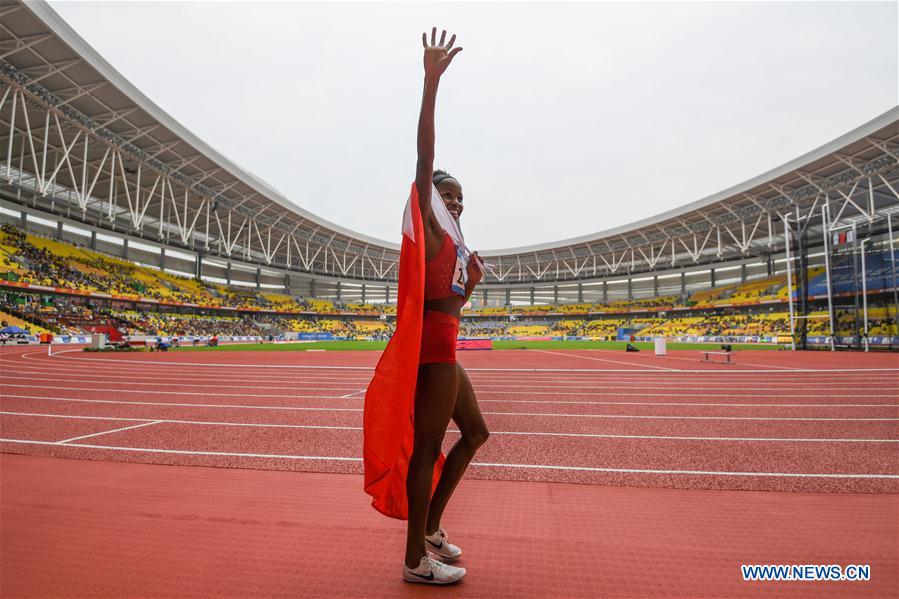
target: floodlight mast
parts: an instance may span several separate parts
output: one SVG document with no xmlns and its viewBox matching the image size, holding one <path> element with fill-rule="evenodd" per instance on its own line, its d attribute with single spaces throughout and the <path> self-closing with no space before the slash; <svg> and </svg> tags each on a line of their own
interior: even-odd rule
<svg viewBox="0 0 899 599">
<path fill-rule="evenodd" d="M 865 353 L 869 351 L 868 334 L 868 323 L 867 300 L 866 266 L 865 253 L 865 244 L 870 241 L 870 238 L 866 238 L 860 241 L 860 252 L 862 276 L 862 295 L 863 315 L 864 335 L 863 333 L 864 349 Z"/>
<path fill-rule="evenodd" d="M 796 350 L 795 335 L 795 321 L 793 299 L 793 292 L 792 277 L 790 228 L 788 215 L 782 217 L 784 224 L 787 276 L 789 320 L 790 328 L 791 348 L 794 352 Z"/>
<path fill-rule="evenodd" d="M 825 266 L 828 306 L 828 314 L 830 339 L 829 343 L 831 351 L 835 351 L 835 332 L 836 330 L 834 318 L 830 253 L 832 245 L 830 237 L 829 206 L 829 202 L 825 202 L 821 210 L 823 237 L 825 252 Z"/>
</svg>

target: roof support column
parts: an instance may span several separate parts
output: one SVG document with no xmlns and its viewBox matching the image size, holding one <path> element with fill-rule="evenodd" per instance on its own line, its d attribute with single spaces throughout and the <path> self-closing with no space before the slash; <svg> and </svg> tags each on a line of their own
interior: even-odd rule
<svg viewBox="0 0 899 599">
<path fill-rule="evenodd" d="M 710 286 L 714 288 L 716 285 L 715 269 L 711 267 L 710 272 Z"/>
<path fill-rule="evenodd" d="M 632 286 L 632 279 L 628 277 L 627 282 L 627 297 L 628 301 L 633 299 Z"/>
<path fill-rule="evenodd" d="M 747 268 L 745 263 L 741 265 L 741 271 L 740 269 L 741 276 L 741 283 L 745 283 L 747 278 Z"/>
<path fill-rule="evenodd" d="M 202 256 L 199 252 L 196 254 L 195 265 L 195 270 L 194 274 L 196 279 L 201 279 L 202 269 Z"/>
<path fill-rule="evenodd" d="M 161 247 L 160 250 L 159 264 L 160 270 L 165 271 L 166 265 L 166 252 L 165 247 Z"/>
<path fill-rule="evenodd" d="M 506 306 L 511 305 L 511 288 L 507 288 L 506 291 L 505 298 L 505 302 Z"/>
<path fill-rule="evenodd" d="M 680 278 L 681 294 L 682 298 L 686 297 L 686 273 L 681 271 Z"/>
<path fill-rule="evenodd" d="M 310 280 L 310 297 L 312 298 L 316 298 L 316 278 L 315 280 L 314 278 Z"/>
<path fill-rule="evenodd" d="M 535 298 L 535 289 L 532 285 L 532 287 L 530 287 L 530 304 L 534 306 Z"/>
<path fill-rule="evenodd" d="M 338 281 L 336 285 L 336 299 L 341 302 L 342 290 L 342 285 L 340 281 Z"/>
<path fill-rule="evenodd" d="M 608 282 L 605 280 L 603 280 L 602 287 L 602 296 L 603 300 L 602 300 L 604 304 L 608 304 Z"/>
<path fill-rule="evenodd" d="M 126 260 L 129 259 L 129 245 L 128 238 L 124 236 L 123 240 L 122 253 L 122 258 Z"/>
<path fill-rule="evenodd" d="M 384 291 L 385 289 L 385 303 L 389 303 L 390 301 L 390 288 L 389 286 L 385 286 Z"/>
<path fill-rule="evenodd" d="M 488 290 L 485 286 L 483 289 L 483 301 L 485 307 L 487 305 L 488 297 Z"/>
<path fill-rule="evenodd" d="M 583 303 L 583 285 L 582 283 L 578 283 L 577 302 L 579 303 Z"/>
<path fill-rule="evenodd" d="M 24 231 L 27 225 L 27 212 L 23 211 L 20 211 L 20 228 Z"/>
<path fill-rule="evenodd" d="M 261 268 L 257 267 L 255 276 L 255 280 L 256 288 L 257 290 L 261 288 Z"/>
<path fill-rule="evenodd" d="M 553 301 L 554 305 L 558 305 L 559 301 L 559 294 L 558 285 L 554 285 L 553 288 Z"/>
<path fill-rule="evenodd" d="M 226 277 L 225 277 L 228 285 L 230 286 L 232 283 L 231 277 L 232 271 L 232 264 L 230 260 L 226 262 Z"/>
<path fill-rule="evenodd" d="M 58 220 L 56 228 L 56 238 L 61 240 L 62 238 L 63 240 L 63 222 Z"/>
<path fill-rule="evenodd" d="M 653 295 L 654 297 L 658 297 L 659 295 L 658 280 L 658 275 L 654 275 L 653 278 Z"/>
<path fill-rule="evenodd" d="M 363 305 L 366 301 L 366 287 L 365 283 L 362 283 L 361 292 L 361 298 Z"/>
<path fill-rule="evenodd" d="M 89 245 L 90 249 L 95 250 L 96 248 L 97 237 L 97 233 L 96 230 L 92 230 L 91 232 Z"/>
</svg>

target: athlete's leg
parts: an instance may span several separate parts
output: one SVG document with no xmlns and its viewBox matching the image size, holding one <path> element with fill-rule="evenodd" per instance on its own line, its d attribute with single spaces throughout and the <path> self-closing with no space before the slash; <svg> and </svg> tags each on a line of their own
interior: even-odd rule
<svg viewBox="0 0 899 599">
<path fill-rule="evenodd" d="M 429 506 L 426 531 L 429 536 L 437 531 L 445 508 L 453 492 L 476 451 L 488 439 L 489 433 L 478 405 L 475 394 L 467 374 L 461 365 L 456 364 L 459 380 L 458 393 L 452 418 L 461 432 L 461 436 L 447 456 L 440 479 Z"/>
<path fill-rule="evenodd" d="M 426 554 L 424 537 L 435 464 L 440 452 L 443 439 L 457 397 L 459 380 L 455 363 L 431 363 L 422 365 L 419 369 L 414 411 L 414 445 L 409 464 L 406 485 L 408 505 L 408 517 L 407 540 L 405 561 L 408 567 L 415 569 Z"/>
</svg>

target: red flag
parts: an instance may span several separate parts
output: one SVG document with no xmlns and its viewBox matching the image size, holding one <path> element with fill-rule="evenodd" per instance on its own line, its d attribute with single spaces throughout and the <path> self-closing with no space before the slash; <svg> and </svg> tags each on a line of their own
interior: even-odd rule
<svg viewBox="0 0 899 599">
<path fill-rule="evenodd" d="M 363 455 L 365 492 L 372 496 L 372 506 L 384 515 L 403 520 L 409 518 L 406 491 L 406 478 L 414 440 L 413 412 L 421 343 L 425 276 L 425 238 L 416 185 L 413 183 L 406 214 L 412 216 L 404 227 L 400 259 L 396 329 L 380 359 L 365 396 L 363 429 L 364 439 Z M 435 466 L 432 488 L 432 494 L 439 478 L 446 457 L 441 454 Z"/>
</svg>

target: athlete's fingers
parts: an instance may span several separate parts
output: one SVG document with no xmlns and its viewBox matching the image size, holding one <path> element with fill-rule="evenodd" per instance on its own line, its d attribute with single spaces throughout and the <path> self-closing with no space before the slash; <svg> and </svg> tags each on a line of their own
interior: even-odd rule
<svg viewBox="0 0 899 599">
<path fill-rule="evenodd" d="M 436 44 L 436 27 L 432 27 L 431 38 L 431 46 L 437 45 Z"/>
<path fill-rule="evenodd" d="M 456 35 L 454 34 L 453 34 L 450 39 L 448 44 L 446 46 L 446 50 L 449 51 L 452 47 L 453 46 L 456 39 Z"/>
<path fill-rule="evenodd" d="M 463 50 L 462 46 L 457 48 L 454 48 L 449 54 L 449 59 L 451 59 L 457 54 Z"/>
<path fill-rule="evenodd" d="M 424 31 L 422 34 L 422 41 L 424 48 L 426 48 L 428 47 L 427 43 L 426 34 Z"/>
<path fill-rule="evenodd" d="M 445 42 L 446 34 L 446 30 L 442 30 L 439 45 L 442 46 L 443 46 Z"/>
</svg>

